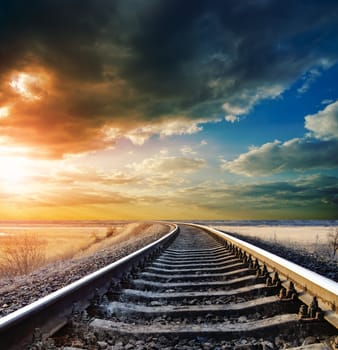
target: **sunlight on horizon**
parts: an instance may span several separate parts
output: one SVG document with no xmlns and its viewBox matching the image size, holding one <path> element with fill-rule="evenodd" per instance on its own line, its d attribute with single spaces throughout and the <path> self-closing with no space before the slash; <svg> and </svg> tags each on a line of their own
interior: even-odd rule
<svg viewBox="0 0 338 350">
<path fill-rule="evenodd" d="M 6 20 L 0 22 L 2 37 L 0 75 L 0 217 L 5 218 L 57 218 L 186 219 L 335 219 L 338 212 L 337 190 L 338 176 L 338 51 L 334 50 L 338 36 L 335 14 L 338 9 L 338 2 L 302 2 L 293 7 L 288 2 L 252 1 L 239 5 L 235 2 L 203 2 L 191 10 L 194 3 L 166 1 L 137 2 L 137 7 L 121 0 L 110 2 L 88 0 L 75 7 L 61 1 L 20 2 L 20 6 L 0 2 L 0 13 L 6 13 Z M 276 20 L 284 22 L 283 27 L 276 25 Z"/>
<path fill-rule="evenodd" d="M 10 112 L 10 108 L 7 106 L 3 106 L 5 107 L 1 107 L 0 110 L 0 119 L 2 119 L 8 117 Z"/>
<path fill-rule="evenodd" d="M 2 169 L 0 175 L 1 180 L 5 180 L 8 186 L 14 186 L 17 184 L 21 183 L 30 175 L 30 171 L 28 167 L 28 163 L 29 163 L 28 159 L 20 157 L 0 157 L 0 161 L 2 166 Z"/>
</svg>

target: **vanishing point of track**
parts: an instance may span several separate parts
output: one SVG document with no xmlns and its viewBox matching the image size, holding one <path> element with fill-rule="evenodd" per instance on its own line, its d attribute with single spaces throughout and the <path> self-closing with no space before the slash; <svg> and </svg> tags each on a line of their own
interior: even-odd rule
<svg viewBox="0 0 338 350">
<path fill-rule="evenodd" d="M 127 349 L 273 349 L 298 346 L 304 343 L 322 342 L 314 345 L 311 349 L 335 348 L 338 338 L 337 305 L 338 291 L 336 283 L 306 270 L 220 232 L 195 226 L 181 225 L 160 241 L 118 262 L 72 287 L 40 302 L 37 306 L 32 306 L 0 320 L 0 341 L 9 349 L 30 349 L 32 341 L 36 349 Z M 52 337 L 46 339 L 46 333 Z"/>
</svg>

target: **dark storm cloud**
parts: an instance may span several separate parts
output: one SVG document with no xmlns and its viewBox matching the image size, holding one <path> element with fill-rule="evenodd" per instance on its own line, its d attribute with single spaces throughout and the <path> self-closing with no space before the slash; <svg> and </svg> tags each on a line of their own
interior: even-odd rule
<svg viewBox="0 0 338 350">
<path fill-rule="evenodd" d="M 337 56 L 332 37 L 322 35 L 332 32 L 333 38 L 337 40 L 337 5 L 333 2 L 321 2 L 320 6 L 314 2 L 274 1 L 257 2 L 247 1 L 242 2 L 234 1 L 170 1 L 156 3 L 155 10 L 147 12 L 140 20 L 139 30 L 132 34 L 130 38 L 132 53 L 131 59 L 125 63 L 123 73 L 136 88 L 146 90 L 157 96 L 177 98 L 182 93 L 181 105 L 194 107 L 199 102 L 221 99 L 223 101 L 229 100 L 239 104 L 244 103 L 244 98 L 250 98 L 261 89 L 260 94 L 269 96 L 271 87 L 289 82 L 311 66 L 332 60 L 337 60 Z"/>
<path fill-rule="evenodd" d="M 182 189 L 179 196 L 180 201 L 189 205 L 198 202 L 202 208 L 212 210 L 229 211 L 234 210 L 238 213 L 245 213 L 245 215 L 264 211 L 265 215 L 270 211 L 275 213 L 277 218 L 283 216 L 283 210 L 287 211 L 290 218 L 290 208 L 294 211 L 295 216 L 303 217 L 308 214 L 312 219 L 316 217 L 327 218 L 336 217 L 338 202 L 338 189 L 337 184 L 338 178 L 334 176 L 318 175 L 306 176 L 290 181 L 267 182 L 231 185 L 210 183 L 188 188 Z"/>
<path fill-rule="evenodd" d="M 337 155 L 338 143 L 337 139 L 328 141 L 308 139 L 295 139 L 283 143 L 276 141 L 268 143 L 256 148 L 251 149 L 249 152 L 242 154 L 234 160 L 230 161 L 223 161 L 222 167 L 223 169 L 234 173 L 248 176 L 267 175 L 275 173 L 293 171 L 302 171 L 312 169 L 326 168 L 331 169 L 338 167 L 338 153 Z"/>
<path fill-rule="evenodd" d="M 336 203 L 338 196 L 337 178 L 333 176 L 317 175 L 306 177 L 290 182 L 284 182 L 266 183 L 247 186 L 243 186 L 242 193 L 245 197 L 257 198 L 268 197 L 278 206 L 279 203 L 283 203 L 290 206 L 303 204 L 314 202 Z"/>
<path fill-rule="evenodd" d="M 68 1 L 34 0 L 29 2 L 22 0 L 15 0 L 0 3 L 0 36 L 2 45 L 0 49 L 1 57 L 1 73 L 11 68 L 19 68 L 36 61 L 68 76 L 69 75 L 86 81 L 94 79 L 101 79 L 101 68 L 102 60 L 94 48 L 101 36 L 101 31 L 110 19 L 113 10 L 108 1 L 88 1 L 74 0 Z"/>
<path fill-rule="evenodd" d="M 236 1 L 120 0 L 114 1 L 98 0 L 38 0 L 34 1 L 15 0 L 0 3 L 0 74 L 2 81 L 0 88 L 0 105 L 13 104 L 18 99 L 8 89 L 9 74 L 39 67 L 53 75 L 53 85 L 45 91 L 46 101 L 33 110 L 26 103 L 12 107 L 13 117 L 0 125 L 1 131 L 20 143 L 35 144 L 43 148 L 49 148 L 54 156 L 104 147 L 113 140 L 103 141 L 102 127 L 115 127 L 125 132 L 148 123 L 157 123 L 169 118 L 214 119 L 225 113 L 232 114 L 237 110 L 242 115 L 261 99 L 275 97 L 301 75 L 313 67 L 325 68 L 337 61 L 338 5 L 336 1 Z M 56 125 L 50 138 L 42 137 L 51 121 Z M 59 134 L 65 125 L 67 131 L 66 136 Z M 23 120 L 31 120 L 28 126 Z M 20 118 L 15 120 L 15 112 Z"/>
</svg>

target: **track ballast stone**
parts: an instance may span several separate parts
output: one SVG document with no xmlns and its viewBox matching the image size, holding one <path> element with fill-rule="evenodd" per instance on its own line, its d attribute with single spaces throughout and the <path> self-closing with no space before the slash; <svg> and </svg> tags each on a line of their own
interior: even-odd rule
<svg viewBox="0 0 338 350">
<path fill-rule="evenodd" d="M 333 344 L 332 330 L 325 322 L 317 320 L 300 320 L 298 314 L 300 303 L 297 298 L 279 298 L 280 285 L 265 285 L 266 276 L 249 267 L 245 261 L 201 229 L 182 225 L 180 233 L 170 247 L 142 269 L 122 281 L 119 286 L 115 286 L 102 298 L 89 307 L 86 312 L 75 315 L 69 325 L 50 340 L 49 349 L 56 348 L 61 350 L 64 346 L 86 349 L 106 349 L 111 350 L 134 349 L 234 349 L 238 350 L 295 348 L 303 345 L 304 349 L 311 345 L 313 349 L 322 349 Z"/>
</svg>

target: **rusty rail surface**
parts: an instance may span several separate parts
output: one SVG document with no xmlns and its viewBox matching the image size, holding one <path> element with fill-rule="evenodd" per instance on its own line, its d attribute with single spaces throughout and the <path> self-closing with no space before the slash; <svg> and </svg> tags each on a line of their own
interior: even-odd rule
<svg viewBox="0 0 338 350">
<path fill-rule="evenodd" d="M 298 293 L 298 298 L 307 305 L 310 305 L 315 295 L 318 299 L 318 303 L 323 312 L 323 315 L 326 320 L 338 329 L 338 283 L 289 261 L 256 246 L 234 237 L 229 234 L 207 226 L 196 224 L 189 225 L 200 228 L 234 245 L 247 254 L 251 255 L 253 258 L 257 258 L 261 263 L 266 265 L 270 271 L 277 271 L 283 279 L 285 284 L 287 280 L 294 283 Z"/>
<path fill-rule="evenodd" d="M 0 318 L 0 347 L 7 350 L 16 349 L 22 349 L 24 345 L 32 340 L 32 335 L 37 328 L 41 330 L 44 334 L 51 334 L 66 324 L 76 304 L 76 309 L 82 309 L 88 306 L 92 298 L 97 294 L 101 295 L 105 293 L 113 281 L 119 279 L 125 272 L 130 270 L 136 264 L 149 255 L 157 250 L 162 246 L 170 242 L 178 234 L 179 230 L 177 225 L 172 224 L 172 230 L 160 239 L 101 269 L 84 277 L 79 280 L 36 301 L 10 314 Z"/>
</svg>

